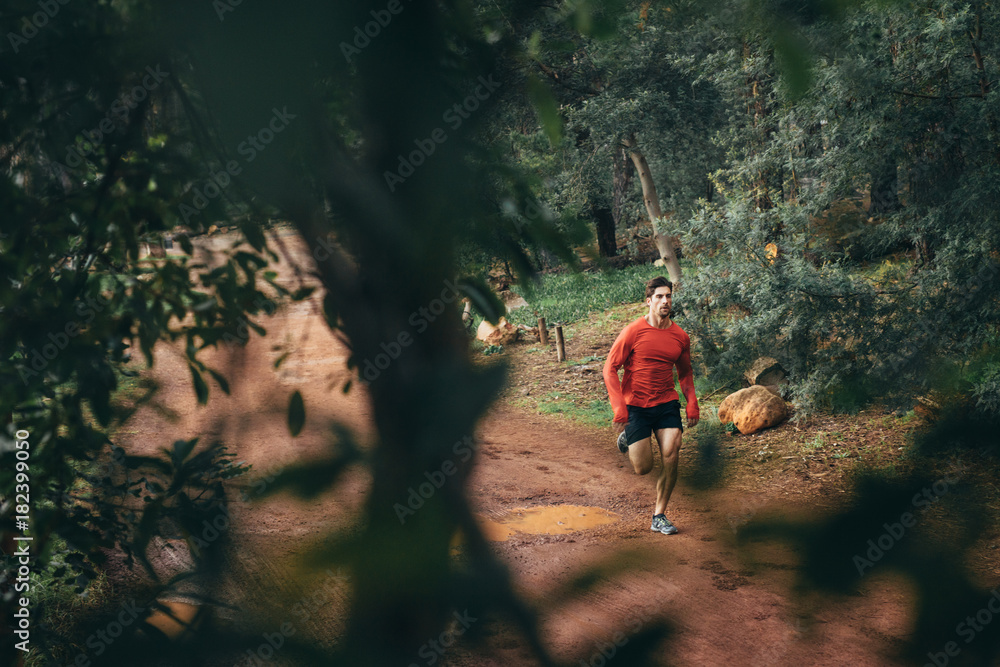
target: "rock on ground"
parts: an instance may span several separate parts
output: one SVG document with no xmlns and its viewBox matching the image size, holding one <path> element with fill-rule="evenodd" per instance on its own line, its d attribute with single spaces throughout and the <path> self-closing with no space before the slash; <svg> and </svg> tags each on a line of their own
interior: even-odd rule
<svg viewBox="0 0 1000 667">
<path fill-rule="evenodd" d="M 507 322 L 505 318 L 501 318 L 496 327 L 485 320 L 479 326 L 477 333 L 477 339 L 481 340 L 487 345 L 507 345 L 517 339 L 519 332 L 518 328 Z"/>
<path fill-rule="evenodd" d="M 787 375 L 785 370 L 781 366 L 778 361 L 770 357 L 760 357 L 751 365 L 750 369 L 744 373 L 744 377 L 749 385 L 779 385 L 787 382 Z"/>
<path fill-rule="evenodd" d="M 778 425 L 788 417 L 789 413 L 786 403 L 772 388 L 757 385 L 735 392 L 726 397 L 721 404 L 718 411 L 719 420 L 723 423 L 734 422 L 741 434 L 749 434 Z"/>
</svg>

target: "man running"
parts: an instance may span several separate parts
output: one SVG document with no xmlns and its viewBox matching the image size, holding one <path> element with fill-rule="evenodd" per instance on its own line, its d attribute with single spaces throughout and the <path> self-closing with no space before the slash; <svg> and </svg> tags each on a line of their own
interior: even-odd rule
<svg viewBox="0 0 1000 667">
<path fill-rule="evenodd" d="M 660 448 L 662 471 L 656 485 L 656 499 L 651 529 L 668 535 L 677 533 L 677 529 L 665 516 L 667 505 L 676 482 L 682 429 L 679 398 L 675 388 L 673 369 L 677 368 L 680 385 L 686 399 L 687 427 L 694 427 L 699 422 L 699 410 L 694 386 L 690 355 L 690 337 L 671 319 L 672 283 L 660 275 L 646 283 L 645 300 L 650 312 L 625 327 L 612 346 L 603 370 L 604 379 L 614 413 L 614 426 L 620 451 L 627 453 L 636 473 L 643 476 L 653 469 L 653 456 L 650 435 L 655 435 Z M 618 369 L 624 367 L 623 378 L 619 382 Z"/>
</svg>

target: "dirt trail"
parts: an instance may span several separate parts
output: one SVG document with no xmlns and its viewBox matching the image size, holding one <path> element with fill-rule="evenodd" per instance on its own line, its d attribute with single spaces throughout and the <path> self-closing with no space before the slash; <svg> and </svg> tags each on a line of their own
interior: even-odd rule
<svg viewBox="0 0 1000 667">
<path fill-rule="evenodd" d="M 793 577 L 789 556 L 773 548 L 757 565 L 742 562 L 734 545 L 734 527 L 768 501 L 767 488 L 754 498 L 732 492 L 696 493 L 682 483 L 692 458 L 689 444 L 682 452 L 682 479 L 667 514 L 682 531 L 669 537 L 649 531 L 654 476 L 635 476 L 607 430 L 578 426 L 559 418 L 496 408 L 480 422 L 478 463 L 468 489 L 479 513 L 499 519 L 519 508 L 567 504 L 599 508 L 615 513 L 620 519 L 600 527 L 557 535 L 516 533 L 493 545 L 511 570 L 519 591 L 540 611 L 544 637 L 558 657 L 600 666 L 615 641 L 624 646 L 649 619 L 670 618 L 676 633 L 659 648 L 663 665 L 893 665 L 888 655 L 905 631 L 907 601 L 904 590 L 887 581 L 873 582 L 865 595 L 819 611 L 811 624 L 800 620 L 785 593 Z M 222 439 L 254 468 L 254 476 L 290 463 L 321 456 L 328 444 L 329 423 L 336 419 L 355 431 L 362 442 L 371 435 L 371 415 L 361 386 L 344 395 L 340 389 L 350 376 L 345 367 L 347 352 L 322 322 L 317 296 L 260 321 L 269 331 L 265 338 L 254 335 L 246 346 L 229 346 L 205 355 L 204 361 L 230 378 L 232 396 L 225 396 L 214 384 L 208 407 L 197 406 L 183 355 L 161 344 L 153 374 L 161 386 L 159 401 L 166 409 L 143 408 L 118 434 L 130 451 L 155 451 L 176 439 L 200 435 Z M 295 566 L 295 557 L 306 554 L 315 540 L 352 521 L 365 497 L 369 478 L 357 469 L 331 494 L 307 503 L 280 496 L 262 503 L 235 503 L 232 529 L 244 545 L 231 564 L 232 580 L 218 589 L 228 601 L 250 607 L 284 605 L 290 617 L 322 577 L 305 578 Z M 470 655 L 459 643 L 444 655 L 445 664 L 524 664 L 528 660 L 517 636 L 502 626 L 490 631 L 491 658 Z M 334 590 L 312 614 L 297 613 L 305 633 L 330 638 L 342 625 L 343 591 Z M 568 602 L 557 597 L 570 576 L 598 562 L 609 566 L 595 588 Z M 286 426 L 286 402 L 296 388 L 304 394 L 309 419 L 301 436 L 291 439 Z M 285 592 L 284 601 L 270 597 L 260 581 L 269 581 Z M 204 240 L 217 248 L 233 239 L 222 236 Z M 294 255 L 301 261 L 302 249 L 286 237 Z M 273 362 L 286 351 L 289 356 L 276 372 Z M 278 267 L 282 280 L 294 282 L 286 267 Z"/>
<path fill-rule="evenodd" d="M 621 645 L 644 619 L 669 618 L 677 632 L 663 647 L 664 664 L 691 665 L 755 664 L 820 665 L 886 665 L 895 663 L 884 655 L 904 632 L 906 599 L 889 584 L 873 586 L 866 597 L 820 612 L 811 623 L 798 618 L 795 606 L 785 598 L 794 575 L 789 555 L 774 547 L 759 554 L 757 563 L 744 562 L 736 549 L 734 527 L 747 517 L 745 497 L 724 491 L 697 493 L 680 484 L 667 511 L 681 532 L 665 537 L 649 530 L 654 479 L 635 475 L 605 429 L 578 427 L 543 416 L 496 412 L 483 421 L 483 455 L 470 491 L 484 510 L 498 512 L 518 505 L 571 504 L 601 507 L 617 513 L 622 519 L 612 525 L 565 535 L 518 535 L 495 546 L 515 574 L 522 591 L 542 609 L 567 578 L 588 565 L 600 564 L 606 573 L 597 587 L 574 602 L 546 611 L 544 628 L 553 645 L 587 663 L 616 638 Z M 498 654 L 494 664 L 509 664 L 514 655 Z M 691 465 L 682 452 L 682 475 Z M 765 501 L 758 497 L 754 506 L 765 509 Z"/>
</svg>

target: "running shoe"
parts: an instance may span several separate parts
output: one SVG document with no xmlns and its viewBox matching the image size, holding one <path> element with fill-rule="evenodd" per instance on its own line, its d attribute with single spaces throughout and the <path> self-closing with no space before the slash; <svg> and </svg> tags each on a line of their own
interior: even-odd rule
<svg viewBox="0 0 1000 667">
<path fill-rule="evenodd" d="M 651 528 L 652 531 L 659 532 L 667 535 L 676 534 L 678 530 L 665 516 L 664 514 L 658 514 L 653 517 Z"/>
<path fill-rule="evenodd" d="M 626 432 L 624 431 L 617 437 L 617 445 L 620 452 L 624 454 L 628 451 L 628 445 L 626 441 Z"/>
</svg>

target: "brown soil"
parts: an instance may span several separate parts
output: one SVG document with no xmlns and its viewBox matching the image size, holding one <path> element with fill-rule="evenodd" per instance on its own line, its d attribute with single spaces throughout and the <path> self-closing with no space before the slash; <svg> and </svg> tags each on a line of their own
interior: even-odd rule
<svg viewBox="0 0 1000 667">
<path fill-rule="evenodd" d="M 478 463 L 467 489 L 479 513 L 501 521 L 519 509 L 563 505 L 597 508 L 618 515 L 615 522 L 562 534 L 515 532 L 493 543 L 522 596 L 539 611 L 543 639 L 560 660 L 601 665 L 600 651 L 626 645 L 640 627 L 665 618 L 675 630 L 656 650 L 664 665 L 894 665 L 892 653 L 906 637 L 911 593 L 900 582 L 871 576 L 864 594 L 815 610 L 788 594 L 795 575 L 793 555 L 775 546 L 761 547 L 752 561 L 742 554 L 736 539 L 746 521 L 773 511 L 788 514 L 808 507 L 812 514 L 837 506 L 846 478 L 871 441 L 903 445 L 898 423 L 873 413 L 846 424 L 824 416 L 754 436 L 723 436 L 719 456 L 728 464 L 725 485 L 709 491 L 694 491 L 698 428 L 685 435 L 680 482 L 667 512 L 681 532 L 669 537 L 649 531 L 655 476 L 636 476 L 616 449 L 609 428 L 538 413 L 536 400 L 550 391 L 570 391 L 569 401 L 606 400 L 599 368 L 615 334 L 637 311 L 622 308 L 567 330 L 569 359 L 595 357 L 586 369 L 557 363 L 553 350 L 530 344 L 515 345 L 501 356 L 513 365 L 505 397 L 480 422 Z M 335 420 L 351 428 L 362 442 L 371 437 L 371 413 L 361 384 L 344 394 L 347 352 L 322 322 L 318 295 L 262 320 L 268 336 L 208 353 L 203 360 L 229 378 L 233 395 L 226 396 L 214 386 L 208 406 L 198 406 L 182 354 L 161 344 L 152 374 L 160 386 L 158 408 L 145 407 L 117 433 L 127 451 L 152 453 L 181 437 L 221 438 L 253 467 L 250 484 L 286 464 L 322 457 L 330 444 L 329 425 Z M 306 503 L 283 496 L 234 505 L 232 530 L 241 542 L 227 582 L 214 582 L 212 592 L 233 604 L 249 608 L 302 607 L 321 575 L 304 574 L 297 560 L 324 536 L 356 518 L 370 481 L 359 467 L 327 495 Z M 448 665 L 532 664 L 521 639 L 508 626 L 490 628 L 488 658 L 456 644 L 442 659 Z M 343 626 L 345 589 L 335 587 L 302 623 L 304 634 L 331 639 Z M 305 396 L 307 426 L 296 439 L 289 436 L 286 420 L 287 399 L 296 388 Z M 592 588 L 566 598 L 563 591 L 573 576 L 598 563 L 605 569 Z M 203 239 L 202 247 L 220 249 L 234 239 L 221 235 Z M 297 261 L 305 259 L 292 234 L 282 236 Z M 278 270 L 288 285 L 297 280 L 284 264 Z M 274 361 L 287 352 L 287 359 L 274 371 Z M 119 580 L 133 579 L 118 569 Z"/>
</svg>

